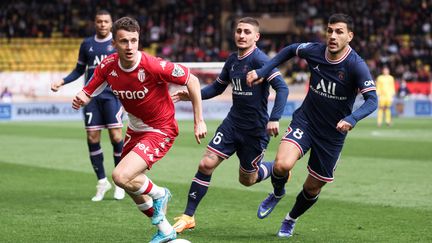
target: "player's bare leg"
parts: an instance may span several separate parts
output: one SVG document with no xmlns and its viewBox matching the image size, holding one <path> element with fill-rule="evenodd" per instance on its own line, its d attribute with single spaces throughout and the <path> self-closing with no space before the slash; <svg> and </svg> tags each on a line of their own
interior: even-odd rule
<svg viewBox="0 0 432 243">
<path fill-rule="evenodd" d="M 159 231 L 154 235 L 153 239 L 158 238 L 175 239 L 177 234 L 168 221 L 165 216 L 164 210 L 171 195 L 167 188 L 160 187 L 153 183 L 144 173 L 148 167 L 147 164 L 141 156 L 132 151 L 126 155 L 113 171 L 113 180 L 118 186 L 126 190 L 139 209 L 148 216 L 151 215 L 144 212 L 144 211 L 149 210 L 151 204 L 148 198 L 149 196 L 152 200 L 153 213 L 151 217 L 152 224 L 156 225 Z"/>
</svg>

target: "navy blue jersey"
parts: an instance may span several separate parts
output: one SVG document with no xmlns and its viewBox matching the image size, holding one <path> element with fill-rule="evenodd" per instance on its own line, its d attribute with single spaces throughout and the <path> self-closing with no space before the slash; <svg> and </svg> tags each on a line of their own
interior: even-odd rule
<svg viewBox="0 0 432 243">
<path fill-rule="evenodd" d="M 361 115 L 352 114 L 353 105 L 356 97 L 359 91 L 365 96 L 369 95 L 376 97 L 375 89 L 375 84 L 368 68 L 363 59 L 349 46 L 345 54 L 338 60 L 334 61 L 329 59 L 326 55 L 326 45 L 322 43 L 296 43 L 285 48 L 262 70 L 256 70 L 259 77 L 266 73 L 268 69 L 279 64 L 295 55 L 305 59 L 307 62 L 311 73 L 308 92 L 302 104 L 294 113 L 292 117 L 300 116 L 310 122 L 309 124 L 315 133 L 323 138 L 341 140 L 345 139 L 346 133 L 342 133 L 336 130 L 337 123 L 342 119 L 346 120 L 354 126 L 357 121 L 375 110 L 372 101 L 370 107 L 367 103 L 358 113 Z"/>
<path fill-rule="evenodd" d="M 311 75 L 309 85 L 309 89 L 306 97 L 303 103 L 296 113 L 302 113 L 310 121 L 312 121 L 311 125 L 319 135 L 329 138 L 343 138 L 346 134 L 341 133 L 336 130 L 337 123 L 352 113 L 353 105 L 359 90 L 362 94 L 363 93 L 375 90 L 375 84 L 367 66 L 363 59 L 350 47 L 344 56 L 335 62 L 326 57 L 326 45 L 319 43 L 304 43 L 297 45 L 296 54 L 307 61 Z"/>
<path fill-rule="evenodd" d="M 86 79 L 85 85 L 87 84 L 95 69 L 101 62 L 104 58 L 111 54 L 117 52 L 112 45 L 112 36 L 110 33 L 109 37 L 102 40 L 97 39 L 96 36 L 90 37 L 85 39 L 81 44 L 79 52 L 78 63 L 87 66 Z"/>
<path fill-rule="evenodd" d="M 233 104 L 226 118 L 231 120 L 236 128 L 253 135 L 261 136 L 266 133 L 267 124 L 269 120 L 268 109 L 268 102 L 269 90 L 270 84 L 276 91 L 278 96 L 275 101 L 275 105 L 270 116 L 270 120 L 277 121 L 281 118 L 288 94 L 288 89 L 278 70 L 274 68 L 268 75 L 266 81 L 261 84 L 250 87 L 246 85 L 246 74 L 250 71 L 261 67 L 269 60 L 266 54 L 256 47 L 254 49 L 240 57 L 237 53 L 232 53 L 228 58 L 219 76 L 215 82 L 217 82 L 226 88 L 230 83 L 232 86 L 232 96 Z"/>
<path fill-rule="evenodd" d="M 85 83 L 86 85 L 93 74 L 95 69 L 101 62 L 104 58 L 111 54 L 117 52 L 112 45 L 112 34 L 103 39 L 99 39 L 95 36 L 89 37 L 83 40 L 80 46 L 79 54 L 76 69 L 64 79 L 65 84 L 73 81 L 79 78 L 85 71 Z M 104 93 L 112 91 L 108 86 L 104 91 Z"/>
</svg>

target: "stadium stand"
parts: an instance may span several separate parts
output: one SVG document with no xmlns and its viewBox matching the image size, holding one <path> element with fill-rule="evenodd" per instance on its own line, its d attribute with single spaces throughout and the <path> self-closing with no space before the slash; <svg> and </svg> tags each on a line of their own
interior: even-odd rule
<svg viewBox="0 0 432 243">
<path fill-rule="evenodd" d="M 136 1 L 118 0 L 100 1 L 92 0 L 72 1 L 68 0 L 48 1 L 37 1 L 9 0 L 0 2 L 0 71 L 55 70 L 60 71 L 69 70 L 74 67 L 79 44 L 82 38 L 93 33 L 91 17 L 96 10 L 103 8 L 111 11 L 114 19 L 126 15 L 136 17 L 142 26 L 141 46 L 151 53 L 178 62 L 223 62 L 233 47 L 231 26 L 237 17 L 249 15 L 259 18 L 262 25 L 262 35 L 259 46 L 272 55 L 289 43 L 322 40 L 324 23 L 329 14 L 336 12 L 346 12 L 354 17 L 357 36 L 351 44 L 356 51 L 366 60 L 374 76 L 378 74 L 381 66 L 388 65 L 397 80 L 405 79 L 408 83 L 431 83 L 432 47 L 432 0 L 396 1 L 387 0 L 353 1 L 311 0 L 298 1 L 292 0 L 238 0 L 234 1 L 176 0 L 153 1 L 147 0 Z M 306 66 L 300 58 L 283 67 L 289 83 L 303 83 L 308 77 Z M 431 92 L 422 88 L 420 92 Z"/>
</svg>

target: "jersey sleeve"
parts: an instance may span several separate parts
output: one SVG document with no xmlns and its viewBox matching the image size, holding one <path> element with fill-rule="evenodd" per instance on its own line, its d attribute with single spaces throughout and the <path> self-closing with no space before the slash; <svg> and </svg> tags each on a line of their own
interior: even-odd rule
<svg viewBox="0 0 432 243">
<path fill-rule="evenodd" d="M 257 57 L 255 63 L 257 64 L 255 64 L 256 66 L 252 68 L 254 69 L 258 69 L 264 66 L 269 60 L 268 56 L 263 53 L 260 53 Z M 280 71 L 276 68 L 273 68 L 270 72 L 266 77 L 266 80 L 269 82 L 275 79 L 275 77 L 279 76 L 279 74 L 282 78 Z"/>
<path fill-rule="evenodd" d="M 229 59 L 225 62 L 221 72 L 220 73 L 216 80 L 216 81 L 220 83 L 220 84 L 227 85 L 230 83 L 229 72 L 229 68 L 231 68 L 232 62 L 229 60 L 232 58 L 227 58 Z"/>
<path fill-rule="evenodd" d="M 109 66 L 103 65 L 98 65 L 95 70 L 92 77 L 89 80 L 89 81 L 82 91 L 91 97 L 94 97 L 101 93 L 105 88 L 108 84 L 106 81 L 107 73 L 108 75 L 107 70 L 109 70 Z M 104 64 L 104 62 L 101 63 Z"/>
<path fill-rule="evenodd" d="M 87 59 L 88 59 L 86 50 L 87 50 L 86 46 L 86 42 L 84 41 L 83 41 L 80 46 L 79 52 L 78 59 L 77 63 L 85 66 L 86 64 L 87 66 Z"/>
<path fill-rule="evenodd" d="M 354 63 L 351 68 L 352 68 L 353 72 L 353 78 L 355 81 L 357 86 L 362 94 L 363 94 L 370 91 L 376 91 L 376 86 L 374 80 L 373 80 L 371 75 L 369 69 L 366 64 L 362 59 L 361 61 Z"/>
<path fill-rule="evenodd" d="M 72 82 L 76 80 L 82 75 L 85 73 L 87 62 L 87 58 L 85 45 L 85 41 L 83 41 L 80 46 L 78 57 L 78 60 L 75 69 L 69 74 L 65 77 L 63 78 L 64 82 L 64 84 L 67 84 Z"/>
<path fill-rule="evenodd" d="M 190 69 L 180 64 L 174 63 L 158 58 L 153 58 L 154 62 L 152 66 L 152 71 L 156 73 L 159 78 L 160 79 L 166 82 L 181 85 L 186 85 L 189 79 L 190 73 Z"/>
</svg>

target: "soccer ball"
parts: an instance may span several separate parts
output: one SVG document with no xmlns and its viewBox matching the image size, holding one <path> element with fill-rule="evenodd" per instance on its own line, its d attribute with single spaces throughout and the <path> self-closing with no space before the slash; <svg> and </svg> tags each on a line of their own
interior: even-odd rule
<svg viewBox="0 0 432 243">
<path fill-rule="evenodd" d="M 191 243 L 191 242 L 185 239 L 176 239 L 174 240 L 168 242 L 170 243 Z"/>
</svg>

